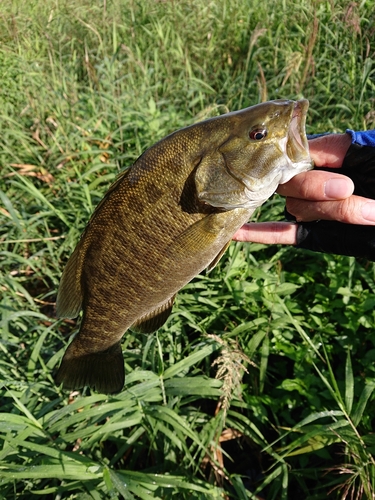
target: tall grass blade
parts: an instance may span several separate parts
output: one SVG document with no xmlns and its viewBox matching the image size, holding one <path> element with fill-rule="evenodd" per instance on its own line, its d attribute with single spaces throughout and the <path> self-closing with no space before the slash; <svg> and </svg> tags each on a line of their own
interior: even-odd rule
<svg viewBox="0 0 375 500">
<path fill-rule="evenodd" d="M 354 396 L 354 379 L 351 360 L 350 351 L 348 350 L 346 361 L 345 370 L 345 404 L 346 410 L 349 416 L 351 413 L 353 404 Z"/>
</svg>

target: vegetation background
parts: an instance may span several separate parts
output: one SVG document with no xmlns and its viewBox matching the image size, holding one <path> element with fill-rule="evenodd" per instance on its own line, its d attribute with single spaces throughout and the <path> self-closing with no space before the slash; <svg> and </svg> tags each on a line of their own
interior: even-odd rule
<svg viewBox="0 0 375 500">
<path fill-rule="evenodd" d="M 316 254 L 287 247 L 234 243 L 213 273 L 200 275 L 181 292 L 169 323 L 155 335 L 126 335 L 123 345 L 127 376 L 124 391 L 113 398 L 87 391 L 69 393 L 54 385 L 53 376 L 72 333 L 77 331 L 76 321 L 55 319 L 55 298 L 61 272 L 93 210 L 121 168 L 131 165 L 144 149 L 172 131 L 205 118 L 274 98 L 309 98 L 308 133 L 372 128 L 375 124 L 375 2 L 335 0 L 95 0 L 2 0 L 0 7 L 0 309 L 0 497 L 7 499 L 127 499 L 176 498 L 281 499 L 374 498 L 375 484 L 375 394 L 375 275 L 374 264 L 360 259 Z M 275 196 L 256 213 L 257 220 L 282 219 L 283 200 Z"/>
</svg>

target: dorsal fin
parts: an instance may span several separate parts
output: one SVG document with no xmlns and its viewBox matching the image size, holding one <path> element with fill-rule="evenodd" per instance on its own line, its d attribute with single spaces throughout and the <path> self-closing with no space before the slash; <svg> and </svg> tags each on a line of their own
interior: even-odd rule
<svg viewBox="0 0 375 500">
<path fill-rule="evenodd" d="M 129 174 L 131 170 L 132 167 L 127 167 L 124 171 L 120 172 L 113 183 L 112 183 L 107 191 L 104 196 L 96 207 L 90 219 L 89 224 L 93 217 L 97 214 L 104 203 L 108 198 L 117 188 L 122 182 Z"/>
<path fill-rule="evenodd" d="M 56 303 L 56 313 L 57 317 L 70 318 L 76 318 L 81 310 L 83 297 L 81 283 L 81 277 L 84 253 L 83 244 L 83 239 L 82 237 L 73 253 L 70 257 L 63 272 L 60 283 Z"/>
<path fill-rule="evenodd" d="M 160 306 L 153 310 L 148 313 L 135 322 L 130 328 L 132 331 L 142 333 L 151 333 L 157 330 L 165 323 L 169 316 L 171 312 L 176 295 L 174 295 L 170 298 Z"/>
<path fill-rule="evenodd" d="M 90 223 L 97 213 L 104 202 L 112 192 L 116 190 L 118 186 L 129 173 L 131 168 L 129 168 L 119 174 L 117 178 L 108 190 L 106 194 L 95 209 L 78 244 L 70 258 L 63 272 L 58 291 L 56 306 L 56 313 L 58 317 L 69 318 L 74 318 L 78 316 L 82 306 L 83 295 L 81 285 L 81 277 L 84 259 L 87 243 L 85 245 L 85 240 L 89 231 Z"/>
</svg>

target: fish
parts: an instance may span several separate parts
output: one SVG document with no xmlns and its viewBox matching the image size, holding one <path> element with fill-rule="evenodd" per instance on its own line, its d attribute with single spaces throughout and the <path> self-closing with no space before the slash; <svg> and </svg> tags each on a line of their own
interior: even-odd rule
<svg viewBox="0 0 375 500">
<path fill-rule="evenodd" d="M 295 175 L 313 167 L 305 131 L 306 117 L 309 104 L 305 99 L 297 101 L 278 99 L 235 111 L 188 126 L 170 134 L 146 150 L 131 167 L 120 174 L 93 213 L 62 274 L 56 301 L 56 315 L 63 318 L 75 318 L 83 311 L 79 331 L 67 348 L 55 378 L 57 384 L 71 390 L 88 386 L 101 393 L 115 394 L 121 391 L 125 382 L 125 374 L 121 340 L 128 329 L 146 334 L 154 332 L 164 324 L 170 315 L 175 297 L 179 290 L 205 269 L 212 269 L 227 249 L 235 232 L 248 221 L 254 211 L 274 193 L 279 184 L 287 182 Z"/>
</svg>

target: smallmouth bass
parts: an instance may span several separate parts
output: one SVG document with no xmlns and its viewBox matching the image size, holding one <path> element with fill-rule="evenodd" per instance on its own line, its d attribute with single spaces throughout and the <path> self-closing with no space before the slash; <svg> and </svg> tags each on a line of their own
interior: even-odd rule
<svg viewBox="0 0 375 500">
<path fill-rule="evenodd" d="M 90 386 L 103 393 L 116 393 L 122 390 L 125 378 L 121 339 L 128 328 L 149 334 L 162 326 L 170 314 L 176 293 L 205 268 L 213 268 L 224 253 L 236 231 L 247 221 L 255 210 L 274 193 L 280 183 L 285 183 L 298 173 L 312 168 L 305 131 L 305 125 L 308 101 L 274 100 L 207 120 L 174 132 L 145 151 L 128 170 L 123 172 L 110 188 L 94 212 L 63 272 L 58 292 L 56 310 L 58 317 L 75 318 L 83 309 L 83 314 L 79 332 L 68 347 L 56 376 L 56 382 L 69 390 Z"/>
</svg>

